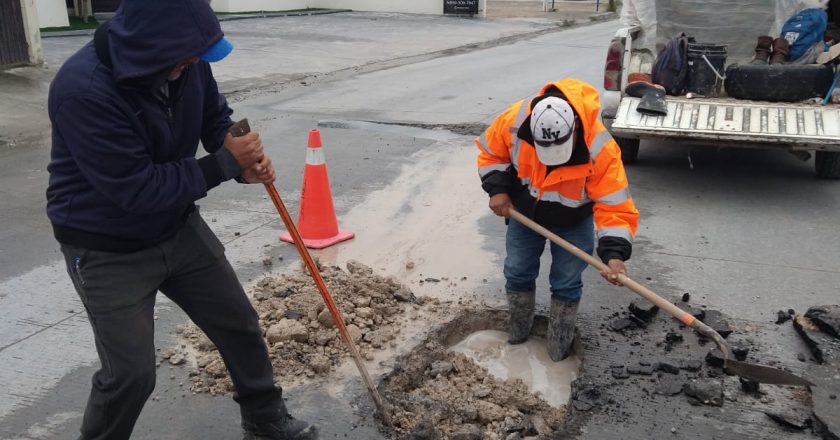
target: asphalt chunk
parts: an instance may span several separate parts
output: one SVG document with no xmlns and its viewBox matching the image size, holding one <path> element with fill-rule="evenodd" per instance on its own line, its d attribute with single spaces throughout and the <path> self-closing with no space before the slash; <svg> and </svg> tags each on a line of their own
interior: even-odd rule
<svg viewBox="0 0 840 440">
<path fill-rule="evenodd" d="M 654 366 L 656 370 L 671 374 L 678 374 L 681 369 L 677 366 L 670 362 L 660 361 L 655 364 Z"/>
<path fill-rule="evenodd" d="M 753 394 L 759 393 L 760 386 L 759 382 L 741 377 L 739 377 L 740 386 L 742 391 L 746 393 Z"/>
<path fill-rule="evenodd" d="M 722 352 L 718 348 L 714 348 L 708 352 L 705 358 L 706 362 L 709 366 L 719 368 L 723 368 L 724 364 L 724 357 Z"/>
<path fill-rule="evenodd" d="M 684 359 L 679 361 L 679 368 L 686 371 L 691 372 L 698 372 L 702 367 L 702 361 L 695 359 Z"/>
<path fill-rule="evenodd" d="M 812 307 L 805 313 L 805 317 L 809 318 L 817 327 L 825 333 L 834 337 L 840 339 L 840 305 L 830 305 L 826 306 Z"/>
<path fill-rule="evenodd" d="M 732 330 L 728 323 L 720 312 L 716 310 L 706 310 L 704 318 L 700 319 L 724 338 L 727 338 L 732 332 Z"/>
<path fill-rule="evenodd" d="M 653 366 L 649 365 L 635 365 L 627 367 L 627 372 L 631 374 L 638 375 L 644 375 L 648 376 L 652 375 L 654 370 Z"/>
<path fill-rule="evenodd" d="M 774 421 L 785 427 L 800 431 L 811 427 L 812 423 L 811 417 L 807 412 L 790 409 L 783 411 L 765 411 L 765 414 Z"/>
<path fill-rule="evenodd" d="M 704 319 L 706 315 L 706 311 L 698 307 L 693 306 L 687 303 L 677 304 L 680 309 L 690 314 L 695 317 L 695 318 L 705 322 Z"/>
<path fill-rule="evenodd" d="M 628 318 L 621 318 L 611 322 L 609 326 L 611 330 L 618 332 L 622 332 L 628 329 L 632 329 L 638 327 L 636 322 Z"/>
<path fill-rule="evenodd" d="M 655 316 L 659 309 L 658 307 L 651 303 L 643 299 L 634 299 L 630 304 L 628 308 L 631 314 L 636 317 L 643 321 L 648 322 Z"/>
<path fill-rule="evenodd" d="M 797 315 L 794 319 L 793 325 L 796 330 L 808 347 L 814 359 L 821 364 L 825 362 L 827 358 L 833 355 L 836 356 L 840 351 L 840 342 L 832 337 L 823 333 L 811 319 L 801 315 Z"/>
<path fill-rule="evenodd" d="M 664 376 L 659 378 L 655 392 L 659 394 L 667 396 L 671 396 L 676 395 L 682 392 L 685 380 L 681 378 L 674 376 Z"/>
<path fill-rule="evenodd" d="M 782 310 L 778 310 L 780 311 L 777 311 L 777 318 L 775 322 L 775 323 L 780 325 L 792 319 L 792 316 L 787 312 Z"/>
</svg>

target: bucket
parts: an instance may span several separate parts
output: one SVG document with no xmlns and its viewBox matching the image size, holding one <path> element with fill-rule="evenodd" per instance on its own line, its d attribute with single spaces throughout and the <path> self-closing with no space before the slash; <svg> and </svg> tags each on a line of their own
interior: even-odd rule
<svg viewBox="0 0 840 440">
<path fill-rule="evenodd" d="M 687 46 L 687 63 L 688 67 L 687 80 L 687 91 L 704 96 L 711 97 L 718 97 L 720 93 L 724 80 L 724 70 L 727 54 L 727 46 L 719 44 L 697 43 L 689 43 Z"/>
</svg>

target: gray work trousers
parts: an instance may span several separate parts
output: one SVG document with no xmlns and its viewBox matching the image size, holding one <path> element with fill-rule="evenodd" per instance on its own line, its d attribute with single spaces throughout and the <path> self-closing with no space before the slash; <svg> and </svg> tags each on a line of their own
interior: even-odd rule
<svg viewBox="0 0 840 440">
<path fill-rule="evenodd" d="M 128 439 L 145 402 L 155 387 L 156 361 L 154 341 L 154 307 L 156 294 L 159 290 L 185 311 L 193 322 L 199 326 L 219 349 L 235 386 L 234 398 L 240 405 L 243 414 L 253 420 L 275 420 L 283 415 L 282 390 L 274 385 L 272 368 L 256 314 L 224 253 L 224 247 L 196 210 L 173 237 L 152 247 L 132 253 L 105 252 L 66 245 L 61 246 L 73 284 L 86 309 L 93 330 L 101 367 L 93 376 L 92 385 L 81 429 L 82 439 L 111 440 Z"/>
</svg>

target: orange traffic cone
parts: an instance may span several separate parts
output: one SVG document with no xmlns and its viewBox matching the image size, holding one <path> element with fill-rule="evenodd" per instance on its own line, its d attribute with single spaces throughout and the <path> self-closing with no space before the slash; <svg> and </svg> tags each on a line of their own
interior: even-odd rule
<svg viewBox="0 0 840 440">
<path fill-rule="evenodd" d="M 298 214 L 297 226 L 305 245 L 310 248 L 321 249 L 354 237 L 354 233 L 339 229 L 332 199 L 327 169 L 321 143 L 320 132 L 316 129 L 312 129 L 309 134 L 306 162 Z M 279 237 L 283 241 L 293 243 L 290 233 L 285 233 Z"/>
</svg>

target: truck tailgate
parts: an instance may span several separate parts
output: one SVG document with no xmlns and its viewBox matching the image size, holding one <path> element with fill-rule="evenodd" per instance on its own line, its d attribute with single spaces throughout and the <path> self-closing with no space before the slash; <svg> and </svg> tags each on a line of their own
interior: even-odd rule
<svg viewBox="0 0 840 440">
<path fill-rule="evenodd" d="M 668 114 L 664 116 L 646 116 L 636 110 L 640 99 L 625 96 L 621 100 L 611 132 L 618 136 L 634 138 L 655 137 L 717 141 L 739 144 L 774 144 L 780 147 L 796 149 L 840 150 L 840 107 L 833 105 L 825 106 L 802 104 L 753 102 L 725 98 L 719 99 L 691 99 L 669 96 L 667 100 Z"/>
</svg>

